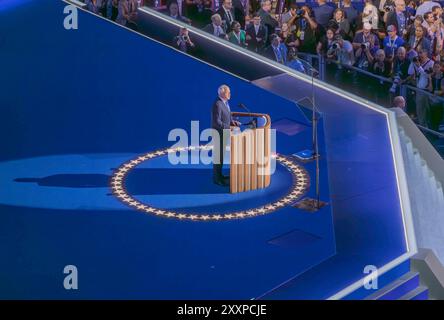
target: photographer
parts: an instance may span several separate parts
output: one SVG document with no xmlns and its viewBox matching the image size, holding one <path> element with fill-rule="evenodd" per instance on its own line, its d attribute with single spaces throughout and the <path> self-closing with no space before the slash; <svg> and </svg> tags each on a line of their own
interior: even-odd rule
<svg viewBox="0 0 444 320">
<path fill-rule="evenodd" d="M 364 70 L 368 70 L 373 62 L 373 55 L 379 48 L 379 40 L 377 36 L 371 32 L 372 27 L 369 23 L 365 23 L 362 31 L 357 33 L 353 41 L 353 47 L 356 51 L 355 53 L 356 63 L 357 67 Z"/>
<path fill-rule="evenodd" d="M 330 47 L 327 52 L 327 58 L 335 60 L 341 65 L 349 66 L 353 65 L 354 61 L 353 46 L 349 41 L 343 39 L 341 35 L 336 35 Z"/>
<path fill-rule="evenodd" d="M 307 6 L 303 6 L 299 12 L 295 22 L 296 26 L 296 36 L 299 42 L 298 51 L 307 53 L 316 54 L 316 46 L 318 39 L 320 35 L 320 31 L 319 27 L 317 23 L 311 15 L 311 9 Z"/>
<path fill-rule="evenodd" d="M 287 23 L 289 26 L 293 23 L 290 23 L 290 21 L 293 22 L 296 17 L 298 9 L 298 8 L 295 4 L 291 4 L 290 8 L 285 12 L 281 15 L 281 24 Z"/>
<path fill-rule="evenodd" d="M 384 51 L 383 49 L 379 49 L 376 53 L 374 59 L 373 65 L 371 70 L 373 74 L 384 77 L 388 78 L 390 76 L 391 72 L 391 63 L 386 60 L 386 56 Z"/>
<path fill-rule="evenodd" d="M 415 57 L 412 61 L 409 68 L 408 72 L 410 79 L 416 81 L 416 87 L 420 89 L 430 91 L 432 85 L 431 80 L 431 76 L 433 69 L 434 62 L 428 57 L 428 53 L 426 49 L 422 49 L 418 51 L 419 57 Z M 428 95 L 420 91 L 416 91 L 416 112 L 419 124 L 428 127 L 429 125 L 430 104 Z"/>
<path fill-rule="evenodd" d="M 194 49 L 195 47 L 194 43 L 190 40 L 189 33 L 187 28 L 181 28 L 179 32 L 179 35 L 174 38 L 174 43 L 175 47 L 179 49 L 181 51 L 187 53 L 190 49 Z"/>
<path fill-rule="evenodd" d="M 392 72 L 393 84 L 389 92 L 394 94 L 397 90 L 399 86 L 408 80 L 409 75 L 408 70 L 409 72 L 410 61 L 407 59 L 406 50 L 403 46 L 397 49 L 396 57 L 393 62 Z"/>
</svg>

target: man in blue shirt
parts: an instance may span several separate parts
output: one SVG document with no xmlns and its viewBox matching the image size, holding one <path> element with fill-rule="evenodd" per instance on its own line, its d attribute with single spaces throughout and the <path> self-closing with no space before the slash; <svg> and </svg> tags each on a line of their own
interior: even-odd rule
<svg viewBox="0 0 444 320">
<path fill-rule="evenodd" d="M 352 27 L 352 30 L 355 30 L 357 20 L 358 16 L 359 15 L 357 10 L 352 6 L 351 1 L 352 0 L 343 0 L 342 3 L 342 8 L 344 11 L 347 19 Z"/>
<path fill-rule="evenodd" d="M 392 60 L 394 57 L 396 53 L 398 48 L 404 45 L 404 40 L 400 37 L 397 34 L 397 30 L 395 26 L 394 25 L 390 25 L 387 27 L 387 31 L 388 35 L 384 38 L 383 42 L 383 46 L 387 59 Z"/>
<path fill-rule="evenodd" d="M 330 6 L 326 4 L 326 0 L 317 0 L 317 2 L 319 6 L 318 7 L 313 9 L 316 22 L 326 28 L 330 20 L 332 17 L 334 9 Z"/>
</svg>

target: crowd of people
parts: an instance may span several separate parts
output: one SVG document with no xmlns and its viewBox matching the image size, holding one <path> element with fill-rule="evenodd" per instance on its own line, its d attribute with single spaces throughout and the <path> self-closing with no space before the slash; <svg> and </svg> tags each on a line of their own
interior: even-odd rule
<svg viewBox="0 0 444 320">
<path fill-rule="evenodd" d="M 323 0 L 316 0 L 317 5 L 310 5 L 292 0 L 168 0 L 164 2 L 156 0 L 85 0 L 88 9 L 133 29 L 137 29 L 137 8 L 141 6 L 154 7 L 170 17 L 201 29 L 208 33 L 295 69 L 304 72 L 304 66 L 297 57 L 298 53 L 320 55 L 341 66 L 342 72 L 351 66 L 392 80 L 393 84 L 387 94 L 399 95 L 400 84 L 409 84 L 420 89 L 415 96 L 417 123 L 438 131 L 443 115 L 443 106 L 440 99 L 433 97 L 444 96 L 444 46 L 444 19 L 443 10 L 440 3 L 429 0 L 365 0 L 361 10 L 357 10 L 351 0 L 334 0 L 330 2 Z M 194 46 L 186 28 L 181 28 L 173 43 L 181 51 L 191 51 Z"/>
</svg>

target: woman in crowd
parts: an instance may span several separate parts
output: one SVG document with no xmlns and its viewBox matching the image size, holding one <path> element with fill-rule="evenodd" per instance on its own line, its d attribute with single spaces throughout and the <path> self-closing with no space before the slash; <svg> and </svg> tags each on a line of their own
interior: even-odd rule
<svg viewBox="0 0 444 320">
<path fill-rule="evenodd" d="M 240 46 L 245 47 L 247 46 L 246 39 L 246 34 L 244 30 L 241 30 L 241 24 L 237 21 L 233 21 L 231 25 L 231 32 L 229 32 L 228 36 L 228 40 L 232 43 Z"/>
<path fill-rule="evenodd" d="M 409 40 L 409 44 L 414 51 L 418 52 L 422 50 L 423 49 L 427 51 L 429 56 L 431 56 L 431 44 L 430 40 L 425 37 L 426 33 L 425 27 L 421 26 L 417 26 L 415 29 L 415 33 L 411 36 Z"/>
<path fill-rule="evenodd" d="M 292 47 L 297 47 L 298 43 L 297 39 L 294 33 L 290 31 L 290 29 L 287 23 L 283 23 L 281 29 L 281 31 L 279 35 L 282 40 L 282 44 L 283 42 L 287 47 L 287 49 L 290 49 Z"/>
<path fill-rule="evenodd" d="M 317 45 L 317 53 L 325 56 L 331 47 L 334 41 L 334 38 L 336 30 L 335 29 L 330 27 L 326 30 L 326 34 L 320 38 L 320 40 Z"/>
<path fill-rule="evenodd" d="M 336 33 L 341 35 L 343 38 L 348 39 L 350 38 L 350 24 L 348 20 L 345 16 L 344 12 L 341 8 L 337 8 L 334 12 L 333 14 L 333 18 L 330 22 L 338 26 Z"/>
<path fill-rule="evenodd" d="M 362 15 L 362 24 L 369 23 L 371 24 L 373 30 L 377 30 L 378 28 L 379 18 L 378 9 L 373 5 L 373 1 L 371 0 L 365 0 L 365 4 Z"/>
</svg>

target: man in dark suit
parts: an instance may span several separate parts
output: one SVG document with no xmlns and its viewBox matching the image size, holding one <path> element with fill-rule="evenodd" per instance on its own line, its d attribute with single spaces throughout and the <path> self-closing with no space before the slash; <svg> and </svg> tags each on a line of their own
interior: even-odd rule
<svg viewBox="0 0 444 320">
<path fill-rule="evenodd" d="M 241 28 L 244 29 L 245 27 L 245 18 L 248 13 L 247 10 L 249 9 L 246 7 L 248 4 L 248 0 L 233 0 L 233 6 L 235 13 L 235 20 L 239 22 L 241 24 Z"/>
<path fill-rule="evenodd" d="M 275 32 L 275 28 L 278 27 L 279 23 L 276 19 L 272 17 L 270 13 L 271 11 L 272 5 L 270 0 L 262 0 L 261 3 L 261 8 L 258 12 L 258 14 L 261 18 L 262 22 L 265 26 L 267 29 L 267 33 L 270 35 L 274 33 Z"/>
<path fill-rule="evenodd" d="M 398 36 L 403 37 L 406 35 L 408 26 L 410 21 L 410 16 L 408 12 L 407 13 L 406 8 L 404 0 L 396 0 L 395 3 L 395 9 L 387 14 L 386 23 L 387 26 L 392 25 L 396 26 L 397 34 Z"/>
<path fill-rule="evenodd" d="M 207 32 L 214 35 L 214 36 L 222 38 L 227 38 L 225 25 L 222 24 L 222 20 L 220 15 L 219 14 L 215 14 L 211 16 L 211 21 L 213 22 L 209 24 L 203 28 L 203 31 Z"/>
<path fill-rule="evenodd" d="M 231 30 L 231 25 L 234 20 L 235 22 L 235 11 L 232 4 L 232 0 L 223 0 L 222 6 L 219 9 L 216 13 L 218 13 L 221 17 L 226 27 L 228 34 Z"/>
<path fill-rule="evenodd" d="M 229 135 L 231 126 L 239 126 L 241 123 L 232 119 L 230 107 L 228 103 L 231 97 L 230 87 L 222 84 L 218 89 L 218 97 L 212 107 L 212 111 L 211 115 L 212 119 L 212 128 L 216 130 L 217 134 L 213 138 L 214 145 L 213 154 L 213 182 L 218 185 L 227 186 L 229 185 L 229 177 L 223 175 L 222 170 L 225 150 L 228 143 Z"/>
<path fill-rule="evenodd" d="M 271 43 L 269 47 L 266 48 L 264 52 L 264 56 L 279 63 L 286 65 L 287 63 L 287 57 L 288 53 L 285 44 L 282 44 L 281 41 L 280 37 L 276 34 L 271 34 L 270 39 Z"/>
<path fill-rule="evenodd" d="M 200 29 L 204 28 L 207 25 L 211 22 L 211 17 L 213 13 L 207 5 L 207 3 L 202 0 L 196 0 L 194 4 L 190 5 L 188 8 L 188 18 L 190 18 L 192 22 L 193 26 L 194 26 Z"/>
<path fill-rule="evenodd" d="M 253 51 L 259 53 L 264 49 L 267 37 L 267 31 L 266 27 L 261 24 L 261 18 L 257 13 L 253 18 L 253 23 L 250 23 L 246 30 L 246 38 L 248 45 L 248 49 Z"/>
</svg>

